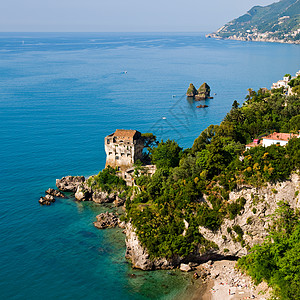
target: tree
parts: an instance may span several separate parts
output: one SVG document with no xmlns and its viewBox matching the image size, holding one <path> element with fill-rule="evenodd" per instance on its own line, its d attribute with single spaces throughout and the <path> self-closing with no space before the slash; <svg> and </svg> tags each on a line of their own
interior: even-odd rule
<svg viewBox="0 0 300 300">
<path fill-rule="evenodd" d="M 234 109 L 237 109 L 239 106 L 239 104 L 235 99 L 232 105 L 233 110 Z"/>
<path fill-rule="evenodd" d="M 206 148 L 207 145 L 210 144 L 211 140 L 214 136 L 218 128 L 218 125 L 211 125 L 203 131 L 202 132 L 199 137 L 195 140 L 193 145 L 192 148 L 192 152 L 195 153 L 200 151 Z"/>
<path fill-rule="evenodd" d="M 167 169 L 172 167 L 173 168 L 178 166 L 179 164 L 180 157 L 182 154 L 182 148 L 174 141 L 169 139 L 165 142 L 161 141 L 158 145 L 157 147 L 151 149 L 150 152 L 150 156 L 152 163 L 156 165 L 158 169 L 159 168 L 165 168 Z"/>
<path fill-rule="evenodd" d="M 156 140 L 156 136 L 151 133 L 144 133 L 143 132 L 142 137 L 144 141 L 144 146 L 147 148 L 152 147 L 158 144 L 158 141 Z"/>
</svg>

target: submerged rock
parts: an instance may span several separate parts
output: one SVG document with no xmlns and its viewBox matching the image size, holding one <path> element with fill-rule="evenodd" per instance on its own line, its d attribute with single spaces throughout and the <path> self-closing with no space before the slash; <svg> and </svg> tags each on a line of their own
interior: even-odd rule
<svg viewBox="0 0 300 300">
<path fill-rule="evenodd" d="M 118 226 L 118 225 L 120 222 L 119 218 L 112 213 L 106 212 L 104 213 L 102 213 L 96 216 L 97 220 L 98 221 L 94 222 L 94 226 L 99 229 L 112 228 Z"/>
<path fill-rule="evenodd" d="M 50 188 L 49 189 L 45 191 L 45 193 L 51 195 L 55 197 L 62 198 L 67 198 L 64 194 L 57 190 Z"/>
<path fill-rule="evenodd" d="M 73 192 L 75 193 L 79 185 L 83 184 L 85 180 L 85 177 L 83 176 L 66 176 L 61 179 L 57 179 L 56 181 L 56 185 L 59 190 L 67 192 Z"/>
<path fill-rule="evenodd" d="M 208 105 L 198 105 L 197 108 L 204 108 L 208 107 Z"/>
</svg>

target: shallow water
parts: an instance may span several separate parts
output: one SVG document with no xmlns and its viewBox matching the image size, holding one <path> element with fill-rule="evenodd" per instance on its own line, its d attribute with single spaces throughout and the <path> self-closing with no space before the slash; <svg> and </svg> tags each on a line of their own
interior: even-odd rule
<svg viewBox="0 0 300 300">
<path fill-rule="evenodd" d="M 242 103 L 248 88 L 269 87 L 286 73 L 294 74 L 299 68 L 299 46 L 265 43 L 252 43 L 206 39 L 200 34 L 48 34 L 0 33 L 0 131 L 1 143 L 0 152 L 2 181 L 1 188 L 0 229 L 0 296 L 4 299 L 170 299 L 183 289 L 190 280 L 188 276 L 162 271 L 150 273 L 132 270 L 124 258 L 125 247 L 123 234 L 117 229 L 100 231 L 93 227 L 94 216 L 107 209 L 95 204 L 75 202 L 71 199 L 58 201 L 50 207 L 40 207 L 37 201 L 47 188 L 55 186 L 55 179 L 67 175 L 89 175 L 97 173 L 105 166 L 103 139 L 117 128 L 136 129 L 142 132 L 152 132 L 160 138 L 174 138 L 184 147 L 191 147 L 194 139 L 210 124 L 219 124 L 235 99 Z M 216 94 L 214 99 L 205 101 L 209 108 L 196 109 L 196 103 L 187 100 L 184 95 L 190 82 L 199 87 L 205 80 Z M 138 275 L 132 279 L 131 273 Z"/>
</svg>

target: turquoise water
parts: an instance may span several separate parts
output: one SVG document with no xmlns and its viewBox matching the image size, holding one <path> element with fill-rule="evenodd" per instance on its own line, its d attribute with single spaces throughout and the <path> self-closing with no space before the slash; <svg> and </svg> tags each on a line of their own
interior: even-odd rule
<svg viewBox="0 0 300 300">
<path fill-rule="evenodd" d="M 124 258 L 125 246 L 123 233 L 118 229 L 100 231 L 93 227 L 94 216 L 107 209 L 95 204 L 75 202 L 71 199 L 58 201 L 50 207 L 40 207 L 37 201 L 47 188 L 55 186 L 55 179 L 67 175 L 93 175 L 105 166 L 103 139 L 117 128 L 136 129 L 142 132 L 151 131 L 160 138 L 174 138 L 184 147 L 189 147 L 202 130 L 211 124 L 219 124 L 234 100 L 243 101 L 248 88 L 269 87 L 286 73 L 294 74 L 300 67 L 300 47 L 296 45 L 287 45 L 264 43 L 251 43 L 205 39 L 202 34 L 29 34 L 8 34 L 0 33 L 0 133 L 1 141 L 0 154 L 2 182 L 1 187 L 0 226 L 0 294 L 2 299 L 170 299 L 185 287 L 190 279 L 175 272 L 144 272 L 132 270 Z M 196 104 L 185 99 L 184 94 L 191 81 L 198 87 L 205 80 L 216 94 L 215 99 L 205 101 L 210 106 L 205 109 L 196 109 Z"/>
</svg>

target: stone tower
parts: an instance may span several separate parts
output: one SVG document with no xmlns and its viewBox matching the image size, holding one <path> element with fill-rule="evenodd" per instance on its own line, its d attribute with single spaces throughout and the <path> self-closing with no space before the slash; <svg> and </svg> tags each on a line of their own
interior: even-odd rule
<svg viewBox="0 0 300 300">
<path fill-rule="evenodd" d="M 110 166 L 114 168 L 118 167 L 124 178 L 125 171 L 133 166 L 134 163 L 138 160 L 142 160 L 142 153 L 144 146 L 144 142 L 141 136 L 141 133 L 135 130 L 131 130 L 117 129 L 115 132 L 105 137 L 106 166 Z"/>
</svg>

